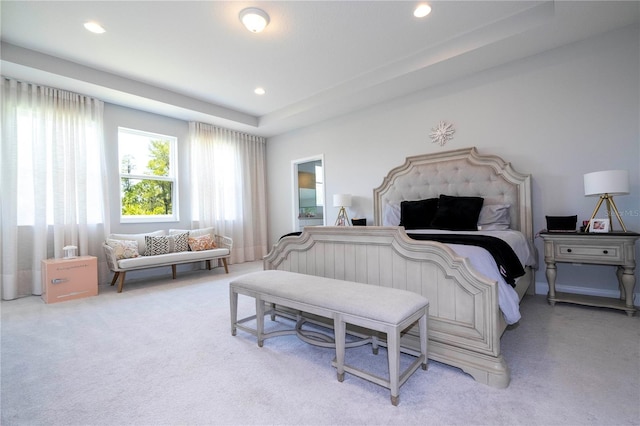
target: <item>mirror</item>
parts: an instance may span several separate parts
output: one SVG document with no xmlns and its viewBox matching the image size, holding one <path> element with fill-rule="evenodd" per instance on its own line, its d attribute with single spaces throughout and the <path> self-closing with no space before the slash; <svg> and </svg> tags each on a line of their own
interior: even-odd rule
<svg viewBox="0 0 640 426">
<path fill-rule="evenodd" d="M 319 156 L 293 161 L 294 203 L 294 231 L 302 231 L 305 226 L 324 225 L 324 182 L 323 161 L 322 156 Z"/>
</svg>

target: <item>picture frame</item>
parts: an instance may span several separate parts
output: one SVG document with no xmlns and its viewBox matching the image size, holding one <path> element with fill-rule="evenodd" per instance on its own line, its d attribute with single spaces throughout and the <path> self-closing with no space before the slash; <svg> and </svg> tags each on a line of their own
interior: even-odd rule
<svg viewBox="0 0 640 426">
<path fill-rule="evenodd" d="M 589 232 L 596 233 L 604 233 L 609 232 L 610 227 L 610 223 L 609 219 L 603 219 L 595 218 L 590 220 Z"/>
</svg>

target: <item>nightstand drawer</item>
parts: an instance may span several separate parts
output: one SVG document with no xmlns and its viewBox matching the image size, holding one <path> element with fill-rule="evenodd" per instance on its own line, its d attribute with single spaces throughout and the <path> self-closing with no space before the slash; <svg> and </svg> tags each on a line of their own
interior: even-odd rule
<svg viewBox="0 0 640 426">
<path fill-rule="evenodd" d="M 590 260 L 597 261 L 623 261 L 624 259 L 622 247 L 614 245 L 605 246 L 601 245 L 583 245 L 565 244 L 561 243 L 556 245 L 556 253 L 555 257 L 557 261 L 565 260 L 574 261 L 581 261 L 585 262 Z"/>
</svg>

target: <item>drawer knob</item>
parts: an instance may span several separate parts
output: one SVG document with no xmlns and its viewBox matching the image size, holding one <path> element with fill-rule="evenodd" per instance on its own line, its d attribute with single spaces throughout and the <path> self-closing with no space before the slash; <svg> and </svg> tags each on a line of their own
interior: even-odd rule
<svg viewBox="0 0 640 426">
<path fill-rule="evenodd" d="M 568 251 L 567 252 L 571 253 L 572 251 L 572 249 L 570 248 L 566 250 Z"/>
<path fill-rule="evenodd" d="M 608 254 L 608 250 L 603 250 L 603 254 Z"/>
</svg>

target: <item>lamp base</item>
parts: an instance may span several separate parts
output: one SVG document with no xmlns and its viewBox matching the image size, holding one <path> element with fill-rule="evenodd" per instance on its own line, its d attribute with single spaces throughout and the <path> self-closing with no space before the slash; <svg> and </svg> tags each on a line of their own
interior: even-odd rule
<svg viewBox="0 0 640 426">
<path fill-rule="evenodd" d="M 623 232 L 628 232 L 622 220 L 616 205 L 613 199 L 613 197 L 608 194 L 602 194 L 600 197 L 598 202 L 588 223 L 585 227 L 585 232 L 588 232 L 591 222 L 596 216 L 603 202 L 606 201 L 607 213 L 608 218 L 611 225 L 610 231 L 613 231 L 613 223 L 611 219 L 611 211 L 613 210 L 622 228 Z"/>
<path fill-rule="evenodd" d="M 341 207 L 338 214 L 336 221 L 335 226 L 350 226 L 350 224 L 345 207 Z"/>
</svg>

